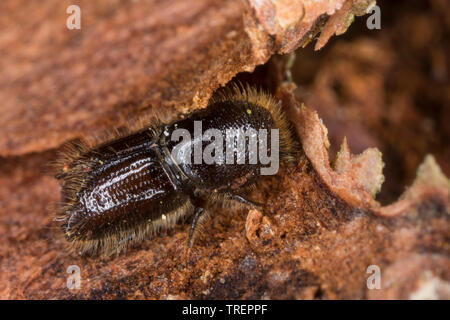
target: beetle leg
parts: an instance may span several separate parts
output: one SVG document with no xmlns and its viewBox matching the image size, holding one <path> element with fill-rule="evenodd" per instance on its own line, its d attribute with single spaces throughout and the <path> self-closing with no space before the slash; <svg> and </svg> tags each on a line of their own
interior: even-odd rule
<svg viewBox="0 0 450 320">
<path fill-rule="evenodd" d="M 228 199 L 236 201 L 252 207 L 259 208 L 259 209 L 263 207 L 263 203 L 256 202 L 251 200 L 249 200 L 237 194 L 231 193 L 226 193 L 226 195 Z"/>
<path fill-rule="evenodd" d="M 189 249 L 191 246 L 191 241 L 193 237 L 198 220 L 204 210 L 202 207 L 196 207 L 194 213 L 193 219 L 190 227 L 188 240 L 188 244 L 187 245 Z"/>
</svg>

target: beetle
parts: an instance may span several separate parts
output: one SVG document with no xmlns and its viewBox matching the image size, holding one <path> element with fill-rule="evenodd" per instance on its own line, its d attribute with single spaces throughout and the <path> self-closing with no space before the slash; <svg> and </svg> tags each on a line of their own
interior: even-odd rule
<svg viewBox="0 0 450 320">
<path fill-rule="evenodd" d="M 186 245 L 190 247 L 198 224 L 210 207 L 229 201 L 236 201 L 252 207 L 262 205 L 244 197 L 240 192 L 256 183 L 266 165 L 261 161 L 249 161 L 255 151 L 250 144 L 251 136 L 244 136 L 244 148 L 238 149 L 238 135 L 229 140 L 229 132 L 267 132 L 266 139 L 277 140 L 277 148 L 266 148 L 272 155 L 276 151 L 280 158 L 292 161 L 295 145 L 292 130 L 277 101 L 268 93 L 251 87 L 243 88 L 236 85 L 213 96 L 206 108 L 194 111 L 171 123 L 147 126 L 135 132 L 92 146 L 84 142 L 76 146 L 72 145 L 59 160 L 59 171 L 56 177 L 61 183 L 63 204 L 59 216 L 70 250 L 82 255 L 119 253 L 131 243 L 137 243 L 160 230 L 173 227 L 180 219 L 193 216 Z M 216 142 L 215 146 L 230 147 L 232 152 L 227 151 L 226 158 L 216 147 L 208 154 L 217 161 L 192 161 L 192 154 L 200 149 L 200 155 L 204 155 L 212 141 Z M 196 137 L 198 123 L 202 124 L 201 133 L 214 132 L 214 138 Z M 181 133 L 194 135 L 194 139 L 180 141 Z M 237 161 L 228 162 L 229 154 Z M 261 151 L 260 141 L 256 150 Z"/>
</svg>

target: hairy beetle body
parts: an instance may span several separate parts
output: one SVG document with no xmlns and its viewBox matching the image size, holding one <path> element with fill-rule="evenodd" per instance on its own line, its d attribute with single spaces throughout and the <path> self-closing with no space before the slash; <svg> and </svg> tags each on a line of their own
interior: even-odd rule
<svg viewBox="0 0 450 320">
<path fill-rule="evenodd" d="M 188 246 L 194 233 L 196 224 L 214 201 L 236 200 L 249 205 L 255 204 L 236 193 L 244 187 L 253 184 L 260 175 L 264 166 L 261 161 L 254 161 L 251 142 L 257 132 L 266 132 L 269 140 L 275 137 L 274 132 L 278 134 L 280 156 L 285 158 L 292 153 L 294 143 L 286 120 L 276 105 L 275 100 L 268 95 L 250 88 L 241 90 L 235 88 L 233 92 L 229 92 L 212 99 L 207 108 L 195 111 L 184 118 L 166 125 L 142 129 L 136 132 L 93 147 L 82 146 L 74 149 L 60 161 L 62 168 L 57 178 L 61 180 L 64 206 L 61 213 L 62 227 L 72 249 L 81 254 L 108 254 L 122 251 L 129 243 L 142 241 L 146 237 L 162 228 L 170 228 L 181 218 L 194 215 L 189 235 Z M 227 138 L 230 132 L 252 132 L 240 140 L 245 145 L 239 154 L 237 149 L 238 139 Z M 197 161 L 192 155 L 200 151 L 200 156 L 209 155 L 214 158 L 215 162 Z M 219 154 L 220 148 L 207 150 L 212 140 L 215 145 L 229 147 L 232 152 Z M 173 133 L 182 133 L 194 138 L 180 141 L 181 136 Z M 216 135 L 206 138 L 198 134 L 211 132 Z M 197 127 L 201 123 L 200 133 Z M 268 152 L 275 152 L 269 147 Z"/>
</svg>

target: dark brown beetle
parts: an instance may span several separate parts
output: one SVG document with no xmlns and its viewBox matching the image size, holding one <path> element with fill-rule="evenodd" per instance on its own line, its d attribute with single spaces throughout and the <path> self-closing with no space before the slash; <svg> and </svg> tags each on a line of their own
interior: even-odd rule
<svg viewBox="0 0 450 320">
<path fill-rule="evenodd" d="M 136 132 L 93 147 L 84 146 L 73 148 L 60 162 L 62 168 L 57 178 L 61 180 L 62 188 L 63 207 L 60 218 L 64 232 L 72 250 L 80 254 L 108 254 L 121 251 L 128 243 L 140 241 L 162 228 L 169 228 L 182 218 L 193 214 L 188 240 L 189 247 L 198 222 L 207 208 L 218 202 L 233 200 L 252 206 L 258 204 L 244 198 L 238 192 L 253 184 L 267 165 L 261 161 L 249 160 L 255 153 L 251 150 L 250 135 L 245 136 L 244 149 L 237 148 L 238 138 L 229 140 L 229 132 L 267 132 L 267 141 L 277 139 L 277 149 L 266 149 L 272 155 L 276 151 L 282 159 L 290 158 L 294 144 L 288 123 L 279 109 L 275 100 L 269 95 L 251 88 L 245 90 L 236 88 L 212 99 L 207 108 L 198 110 L 171 124 L 142 129 Z M 232 152 L 219 155 L 216 148 L 210 153 L 216 162 L 200 161 L 191 156 L 199 150 L 202 156 L 212 141 L 218 143 L 214 145 L 231 147 Z M 179 139 L 183 136 L 173 133 L 184 133 L 195 138 L 189 140 Z M 207 139 L 201 134 L 215 132 L 214 139 Z M 197 124 L 201 123 L 199 139 Z M 228 156 L 235 160 L 230 162 Z M 259 149 L 262 141 L 258 141 Z"/>
</svg>

